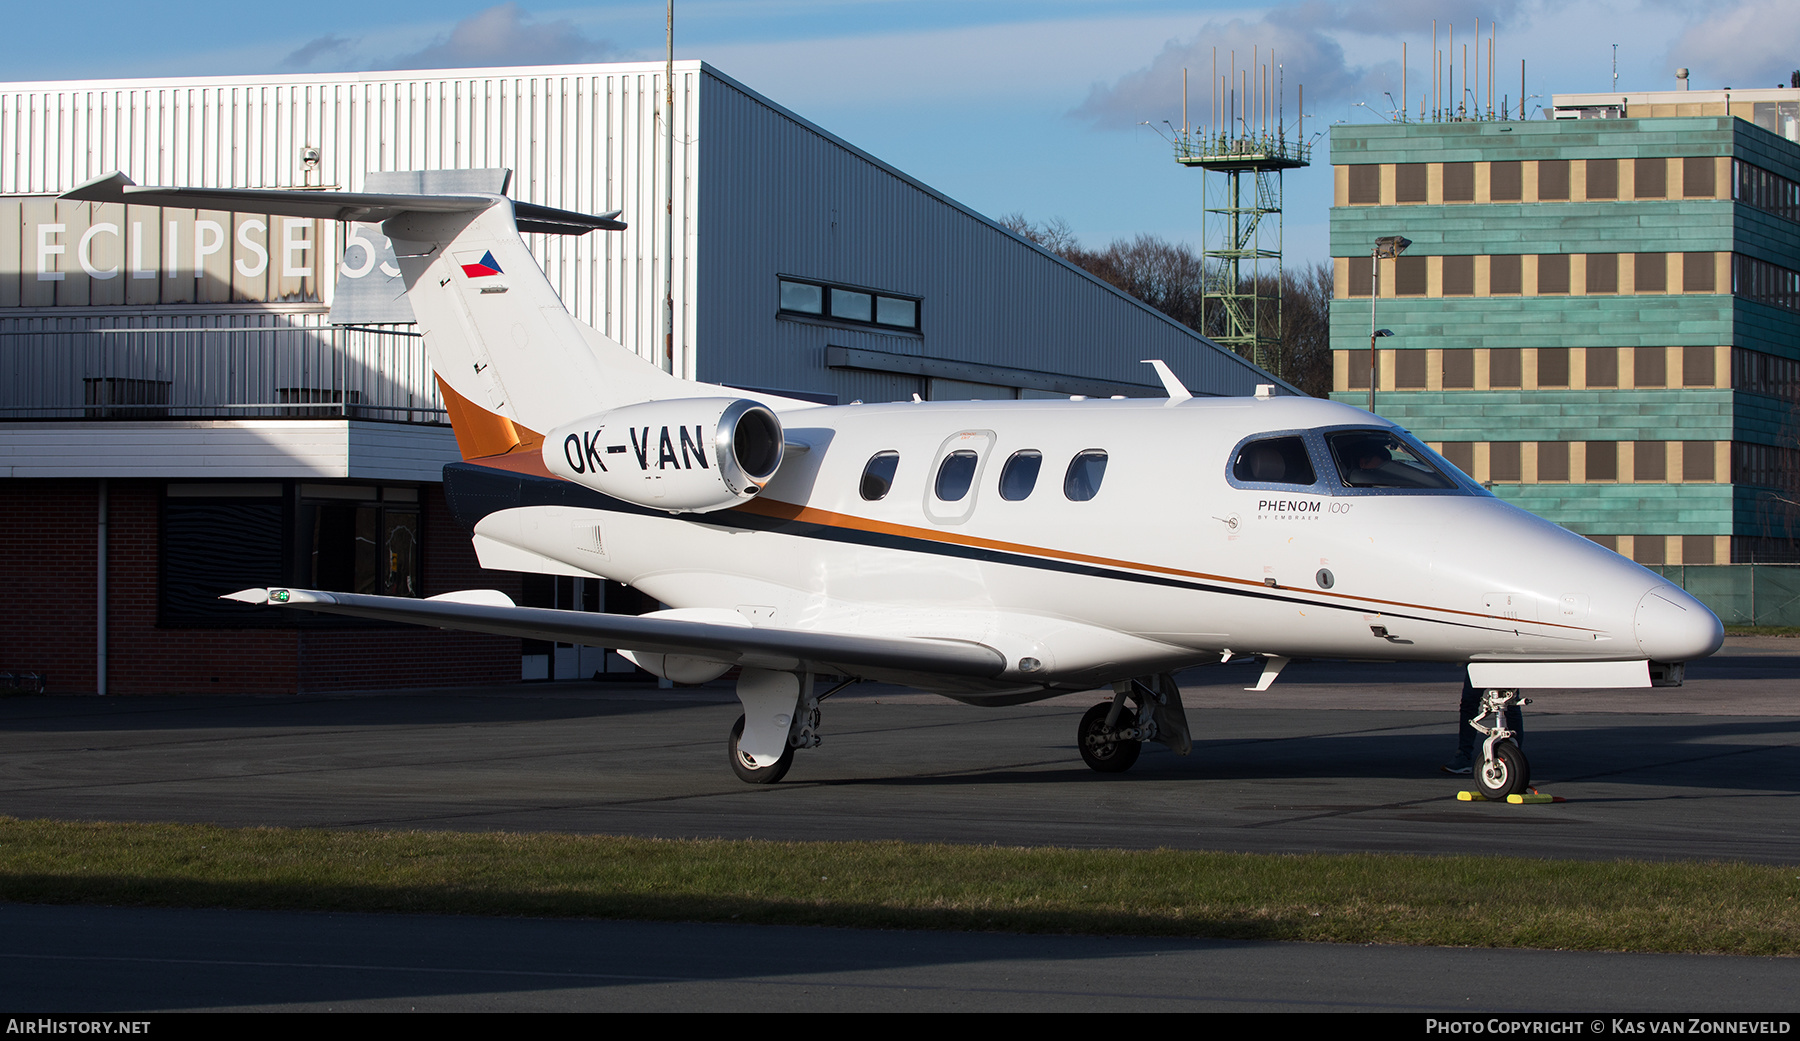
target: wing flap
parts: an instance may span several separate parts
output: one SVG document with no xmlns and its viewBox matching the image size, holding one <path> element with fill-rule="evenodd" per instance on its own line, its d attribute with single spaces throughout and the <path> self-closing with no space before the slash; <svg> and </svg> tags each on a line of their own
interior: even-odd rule
<svg viewBox="0 0 1800 1041">
<path fill-rule="evenodd" d="M 717 623 L 664 617 L 645 617 L 439 600 L 429 600 L 276 587 L 244 590 L 222 598 L 351 616 L 507 636 L 693 656 L 729 663 L 765 667 L 768 662 L 814 663 L 846 669 L 874 668 L 983 679 L 1000 676 L 1007 661 L 996 649 L 972 641 L 832 633 Z"/>
</svg>

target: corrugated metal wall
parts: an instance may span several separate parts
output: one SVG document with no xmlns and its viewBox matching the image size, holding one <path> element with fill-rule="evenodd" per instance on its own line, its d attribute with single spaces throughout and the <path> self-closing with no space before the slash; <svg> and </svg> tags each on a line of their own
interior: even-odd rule
<svg viewBox="0 0 1800 1041">
<path fill-rule="evenodd" d="M 698 330 L 702 379 L 836 393 L 843 399 L 889 400 L 920 389 L 920 378 L 824 370 L 822 359 L 827 344 L 1152 385 L 1158 381 L 1140 359 L 1164 357 L 1195 391 L 1246 395 L 1271 378 L 1186 329 L 1028 244 L 966 208 L 708 68 L 703 83 L 700 214 L 703 222 Z M 921 297 L 921 336 L 771 319 L 777 309 L 777 274 L 850 284 Z"/>
<path fill-rule="evenodd" d="M 198 79 L 188 82 L 0 83 L 0 194 L 56 193 L 117 169 L 143 184 L 243 187 L 334 186 L 357 191 L 367 171 L 509 167 L 515 172 L 509 194 L 515 199 L 588 212 L 622 209 L 631 230 L 572 238 L 532 235 L 527 240 L 572 312 L 651 359 L 661 357 L 664 184 L 662 135 L 657 116 L 665 66 L 646 64 Z M 677 366 L 692 375 L 685 290 L 692 273 L 699 62 L 676 65 L 676 235 Z M 307 145 L 320 149 L 319 167 L 309 172 L 301 159 Z M 320 244 L 327 256 L 336 256 L 336 241 Z"/>
</svg>

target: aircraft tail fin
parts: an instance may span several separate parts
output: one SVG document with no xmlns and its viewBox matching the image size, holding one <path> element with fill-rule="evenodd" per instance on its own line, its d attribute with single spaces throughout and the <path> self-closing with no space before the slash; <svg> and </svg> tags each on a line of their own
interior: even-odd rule
<svg viewBox="0 0 1800 1041">
<path fill-rule="evenodd" d="M 717 395 L 717 390 L 672 376 L 574 318 L 564 306 L 521 237 L 521 231 L 575 235 L 626 228 L 615 213 L 597 216 L 513 201 L 497 194 L 408 194 L 279 189 L 164 188 L 138 185 L 116 172 L 63 194 L 70 200 L 240 210 L 331 220 L 381 222 L 393 248 L 463 453 L 493 454 L 539 440 L 538 434 L 614 407 L 652 399 Z"/>
</svg>

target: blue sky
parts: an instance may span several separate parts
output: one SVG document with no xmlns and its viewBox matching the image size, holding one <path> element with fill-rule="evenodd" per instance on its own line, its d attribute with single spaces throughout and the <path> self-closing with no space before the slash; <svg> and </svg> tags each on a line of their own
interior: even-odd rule
<svg viewBox="0 0 1800 1041">
<path fill-rule="evenodd" d="M 1339 0 L 1260 4 L 1134 0 L 684 0 L 677 3 L 676 57 L 699 58 L 983 213 L 1064 219 L 1090 245 L 1146 232 L 1199 245 L 1201 174 L 1178 167 L 1154 126 L 1181 121 L 1180 68 L 1191 69 L 1193 112 L 1204 109 L 1211 53 L 1274 48 L 1286 82 L 1288 124 L 1298 115 L 1294 88 L 1306 84 L 1308 138 L 1337 122 L 1382 119 L 1399 89 L 1401 41 L 1408 43 L 1413 106 L 1428 73 L 1431 22 L 1456 26 L 1458 58 L 1479 16 L 1484 30 L 1497 21 L 1501 91 L 1516 95 L 1521 58 L 1531 94 L 1611 89 L 1612 44 L 1618 43 L 1621 90 L 1672 89 L 1674 67 L 1690 66 L 1695 87 L 1775 85 L 1800 65 L 1800 25 L 1791 0 L 1596 0 L 1592 2 L 1388 0 L 1378 5 Z M 7 57 L 0 81 L 651 59 L 663 56 L 665 5 L 627 0 L 571 6 L 534 0 L 496 5 L 485 0 L 391 0 L 378 4 L 323 0 L 294 6 L 199 0 L 152 5 L 99 0 L 81 6 L 78 27 L 65 6 L 9 4 Z M 1328 157 L 1322 140 L 1314 167 L 1287 175 L 1286 237 L 1289 262 L 1324 259 L 1330 198 Z"/>
</svg>

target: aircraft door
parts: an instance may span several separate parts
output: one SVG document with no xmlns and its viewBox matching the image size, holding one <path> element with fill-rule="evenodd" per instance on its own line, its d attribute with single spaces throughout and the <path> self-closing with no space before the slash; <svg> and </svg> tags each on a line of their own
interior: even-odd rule
<svg viewBox="0 0 1800 1041">
<path fill-rule="evenodd" d="M 996 435 L 990 430 L 966 430 L 952 435 L 945 440 L 933 457 L 924 492 L 924 512 L 929 519 L 940 524 L 961 523 L 974 511 L 986 463 Z"/>
</svg>

